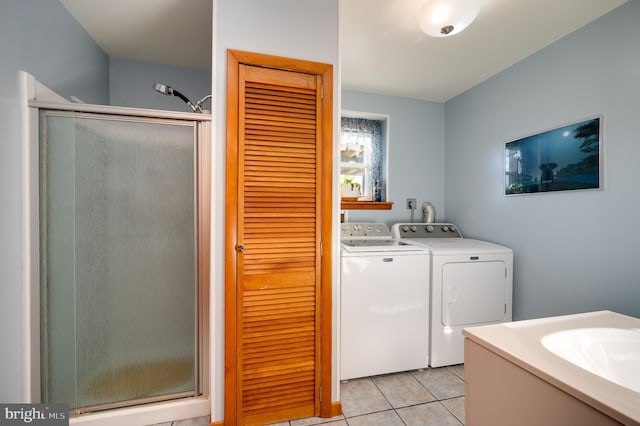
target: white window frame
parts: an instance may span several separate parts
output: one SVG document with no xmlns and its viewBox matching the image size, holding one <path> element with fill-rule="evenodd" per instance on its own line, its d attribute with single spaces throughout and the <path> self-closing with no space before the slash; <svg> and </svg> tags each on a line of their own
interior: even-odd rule
<svg viewBox="0 0 640 426">
<path fill-rule="evenodd" d="M 390 115 L 368 112 L 349 110 L 341 110 L 341 117 L 356 118 L 383 121 L 382 132 L 382 165 L 381 197 L 381 201 L 388 201 L 389 176 L 388 171 L 390 120 Z M 371 154 L 365 156 L 365 163 L 361 166 L 339 162 L 340 172 L 340 183 L 342 180 L 342 171 L 344 167 L 355 168 L 363 167 L 364 171 L 364 184 L 362 190 L 362 200 L 374 200 L 374 189 L 367 184 L 370 180 L 368 175 L 371 168 Z M 342 126 L 340 129 L 340 135 L 342 138 Z"/>
</svg>

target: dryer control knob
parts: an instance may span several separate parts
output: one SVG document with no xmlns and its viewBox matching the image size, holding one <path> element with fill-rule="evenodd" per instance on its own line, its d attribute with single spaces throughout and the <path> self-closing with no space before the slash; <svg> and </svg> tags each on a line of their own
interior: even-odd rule
<svg viewBox="0 0 640 426">
<path fill-rule="evenodd" d="M 416 232 L 417 231 L 417 227 L 415 226 L 411 226 L 411 230 L 412 232 Z"/>
<path fill-rule="evenodd" d="M 402 226 L 402 228 L 401 228 L 403 232 L 407 232 L 409 231 L 409 227 L 407 226 Z"/>
<path fill-rule="evenodd" d="M 448 230 L 449 230 L 447 226 L 443 226 L 442 229 L 443 232 L 448 232 Z"/>
<path fill-rule="evenodd" d="M 432 225 L 428 225 L 426 226 L 426 230 L 428 233 L 432 233 L 434 231 L 434 227 Z"/>
</svg>

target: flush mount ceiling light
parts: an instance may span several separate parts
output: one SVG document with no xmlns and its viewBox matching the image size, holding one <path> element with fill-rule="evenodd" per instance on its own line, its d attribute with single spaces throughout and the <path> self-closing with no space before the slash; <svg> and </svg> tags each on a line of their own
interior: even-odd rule
<svg viewBox="0 0 640 426">
<path fill-rule="evenodd" d="M 479 13 L 481 0 L 428 0 L 421 9 L 418 18 L 418 22 L 422 31 L 431 36 L 436 37 L 444 37 L 453 35 L 462 31 L 472 23 Z"/>
</svg>

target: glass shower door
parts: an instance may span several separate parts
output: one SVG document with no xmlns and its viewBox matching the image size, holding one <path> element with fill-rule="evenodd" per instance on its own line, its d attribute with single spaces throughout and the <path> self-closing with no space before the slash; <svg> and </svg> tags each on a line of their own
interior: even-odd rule
<svg viewBox="0 0 640 426">
<path fill-rule="evenodd" d="M 196 177 L 197 129 L 194 121 L 135 118 L 83 113 L 41 110 L 40 123 L 41 356 L 43 402 L 68 403 L 71 409 L 80 412 L 198 395 L 197 296 L 197 240 Z"/>
</svg>

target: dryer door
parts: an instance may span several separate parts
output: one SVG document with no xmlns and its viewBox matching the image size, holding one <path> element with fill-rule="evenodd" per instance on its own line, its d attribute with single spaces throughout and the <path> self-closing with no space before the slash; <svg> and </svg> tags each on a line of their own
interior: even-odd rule
<svg viewBox="0 0 640 426">
<path fill-rule="evenodd" d="M 463 326 L 481 323 L 496 322 L 504 320 L 506 315 L 506 264 L 501 261 L 448 263 L 444 265 L 442 272 L 442 322 L 444 326 Z"/>
</svg>

